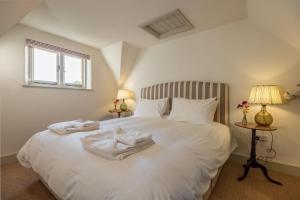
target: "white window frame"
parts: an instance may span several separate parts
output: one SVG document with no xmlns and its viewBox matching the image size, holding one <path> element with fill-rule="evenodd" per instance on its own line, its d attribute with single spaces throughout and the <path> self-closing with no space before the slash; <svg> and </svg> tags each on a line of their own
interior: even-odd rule
<svg viewBox="0 0 300 200">
<path fill-rule="evenodd" d="M 43 87 L 59 88 L 76 89 L 82 89 L 91 90 L 91 60 L 89 59 L 76 56 L 57 51 L 50 49 L 39 47 L 26 46 L 25 49 L 25 82 L 24 86 Z M 34 80 L 34 61 L 33 63 L 34 57 L 34 48 L 40 49 L 42 50 L 51 52 L 56 53 L 57 57 L 57 64 L 56 68 L 57 78 L 57 82 L 53 82 L 40 80 Z M 82 67 L 81 66 L 82 72 L 82 84 L 77 84 L 65 83 L 65 68 L 64 57 L 65 55 L 81 59 Z"/>
</svg>

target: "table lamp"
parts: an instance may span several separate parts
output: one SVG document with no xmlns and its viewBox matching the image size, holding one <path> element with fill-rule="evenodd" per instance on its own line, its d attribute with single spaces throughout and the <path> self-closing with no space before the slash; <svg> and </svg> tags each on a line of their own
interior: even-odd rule
<svg viewBox="0 0 300 200">
<path fill-rule="evenodd" d="M 267 113 L 266 107 L 267 105 L 276 104 L 282 104 L 282 100 L 278 87 L 274 85 L 259 85 L 252 87 L 252 88 L 249 99 L 249 103 L 256 104 L 261 104 L 261 111 L 256 114 L 255 117 L 255 121 L 258 125 L 263 126 L 269 126 L 273 123 L 273 119 L 272 115 L 268 112 Z"/>
<path fill-rule="evenodd" d="M 125 104 L 125 99 L 127 99 L 131 98 L 131 92 L 128 90 L 122 89 L 120 89 L 118 90 L 117 99 L 121 99 L 123 100 L 120 106 L 120 110 L 123 111 L 127 111 L 128 109 L 126 102 Z"/>
</svg>

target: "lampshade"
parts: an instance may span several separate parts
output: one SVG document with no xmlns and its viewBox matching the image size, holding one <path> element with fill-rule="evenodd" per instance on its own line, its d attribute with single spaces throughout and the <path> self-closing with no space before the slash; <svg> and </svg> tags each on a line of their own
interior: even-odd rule
<svg viewBox="0 0 300 200">
<path fill-rule="evenodd" d="M 123 89 L 120 89 L 118 90 L 117 99 L 128 99 L 132 97 L 132 95 L 131 91 Z"/>
<path fill-rule="evenodd" d="M 249 103 L 260 104 L 266 105 L 269 104 L 282 104 L 282 100 L 278 87 L 274 85 L 259 85 L 252 87 L 252 88 L 249 99 Z"/>
</svg>

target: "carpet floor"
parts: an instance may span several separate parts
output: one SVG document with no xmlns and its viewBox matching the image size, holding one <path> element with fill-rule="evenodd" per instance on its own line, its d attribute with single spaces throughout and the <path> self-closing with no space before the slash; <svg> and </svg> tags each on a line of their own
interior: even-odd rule
<svg viewBox="0 0 300 200">
<path fill-rule="evenodd" d="M 251 169 L 246 179 L 240 182 L 236 179 L 242 174 L 243 170 L 241 164 L 230 162 L 225 164 L 215 188 L 209 200 L 278 200 L 300 200 L 300 178 L 280 173 L 270 171 L 270 176 L 275 179 L 282 182 L 284 186 L 279 186 L 271 183 L 266 180 L 259 169 Z M 1 200 L 53 200 L 55 199 L 43 184 L 39 180 L 37 175 L 30 169 L 26 169 L 22 167 L 18 163 L 8 164 L 1 166 Z"/>
</svg>

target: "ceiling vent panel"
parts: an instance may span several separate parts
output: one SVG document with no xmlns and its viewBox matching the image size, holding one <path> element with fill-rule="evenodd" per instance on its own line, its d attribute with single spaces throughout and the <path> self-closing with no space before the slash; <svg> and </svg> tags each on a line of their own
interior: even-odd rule
<svg viewBox="0 0 300 200">
<path fill-rule="evenodd" d="M 194 28 L 190 21 L 187 19 L 179 9 L 176 9 L 176 10 L 148 22 L 140 26 L 143 29 L 154 36 L 159 39 L 165 38 L 176 34 L 190 30 Z"/>
</svg>

